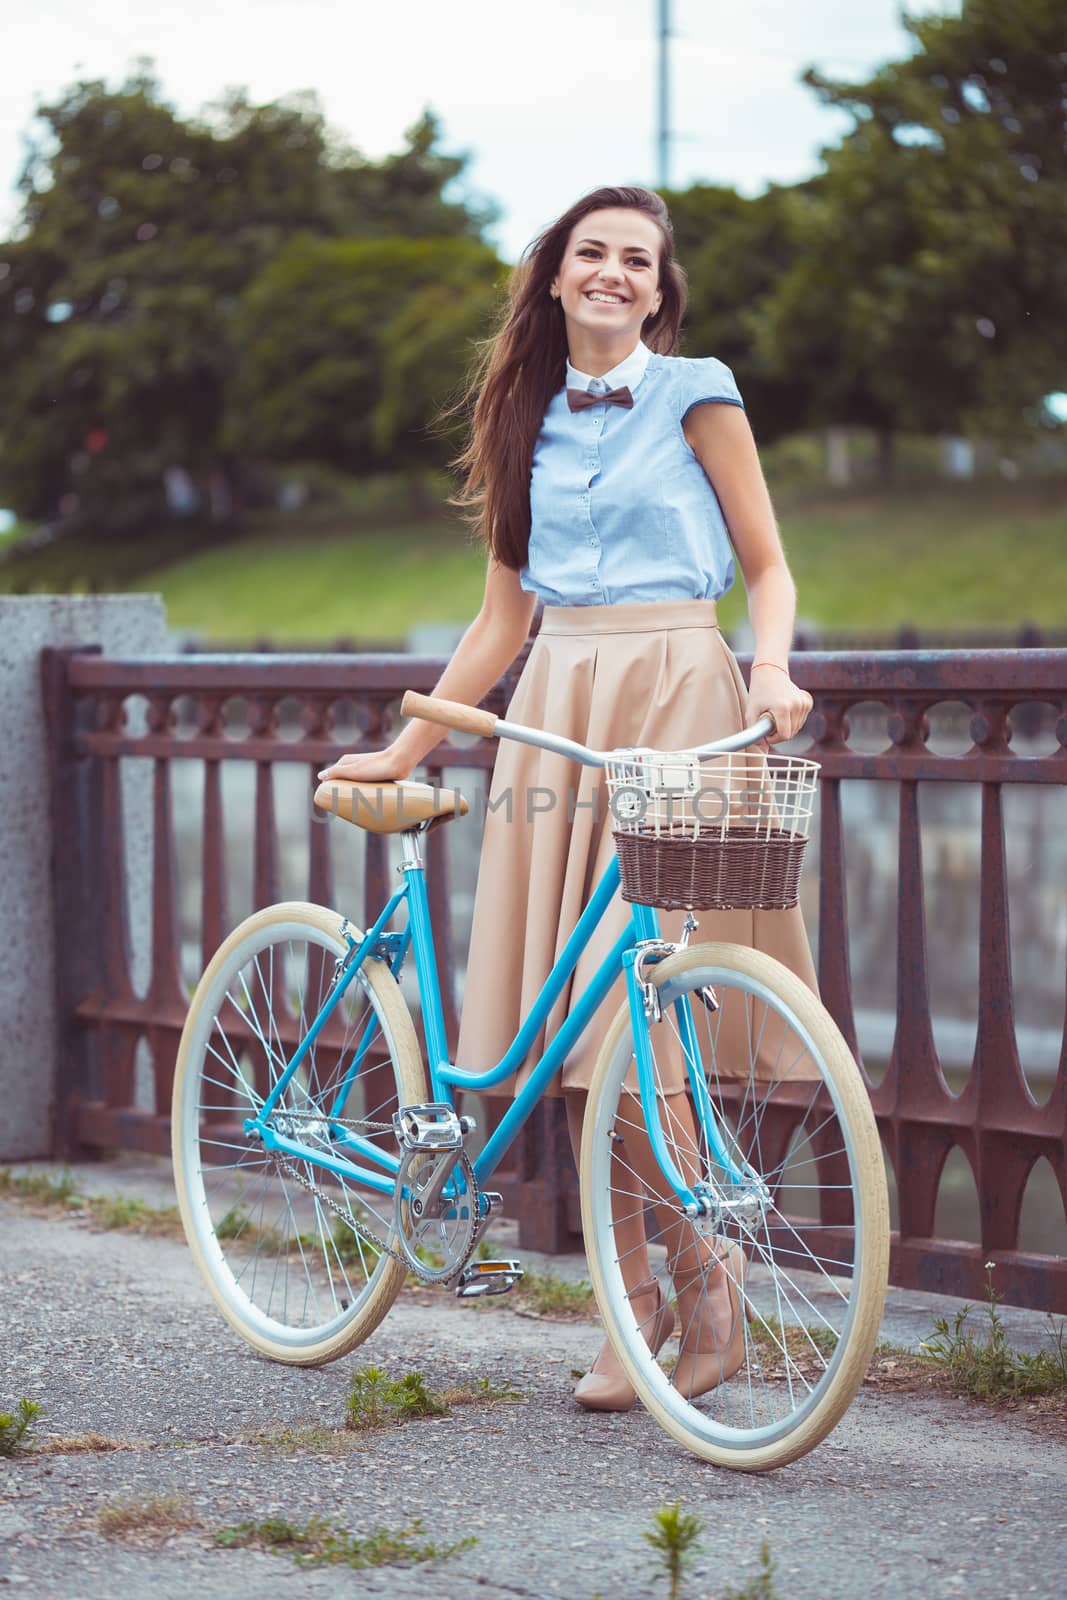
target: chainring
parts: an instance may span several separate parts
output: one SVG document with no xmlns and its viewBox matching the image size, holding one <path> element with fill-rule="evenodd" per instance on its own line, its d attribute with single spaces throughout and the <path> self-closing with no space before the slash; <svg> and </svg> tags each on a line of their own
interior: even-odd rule
<svg viewBox="0 0 1067 1600">
<path fill-rule="evenodd" d="M 448 1282 L 459 1274 L 475 1246 L 480 1218 L 480 1201 L 478 1187 L 472 1164 L 464 1151 L 451 1149 L 438 1151 L 408 1150 L 400 1163 L 394 1195 L 394 1240 L 413 1271 L 428 1282 Z M 418 1215 L 418 1209 L 435 1179 L 439 1176 L 443 1164 L 450 1172 L 444 1196 Z"/>
</svg>

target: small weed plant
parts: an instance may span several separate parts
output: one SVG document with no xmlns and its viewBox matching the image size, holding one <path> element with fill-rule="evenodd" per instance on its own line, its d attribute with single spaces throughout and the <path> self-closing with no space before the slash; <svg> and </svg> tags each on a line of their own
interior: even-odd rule
<svg viewBox="0 0 1067 1600">
<path fill-rule="evenodd" d="M 764 1376 L 783 1377 L 787 1368 L 817 1377 L 824 1371 L 837 1346 L 838 1336 L 833 1329 L 819 1324 L 781 1326 L 773 1319 L 768 1322 L 758 1319 L 750 1326 L 749 1337 L 758 1354 Z"/>
<path fill-rule="evenodd" d="M 377 1266 L 381 1253 L 376 1247 L 362 1238 L 340 1218 L 334 1217 L 327 1253 L 331 1261 L 336 1261 L 346 1266 L 360 1267 L 364 1275 L 369 1277 Z"/>
<path fill-rule="evenodd" d="M 0 1194 L 6 1194 L 33 1203 L 66 1209 L 72 1205 L 80 1203 L 73 1174 L 67 1168 L 58 1174 L 40 1171 L 31 1171 L 15 1174 L 6 1166 L 0 1169 Z"/>
<path fill-rule="evenodd" d="M 248 1206 L 238 1202 L 230 1206 L 215 1226 L 216 1237 L 223 1242 L 236 1244 L 249 1252 L 298 1256 L 313 1262 L 316 1256 L 321 1256 L 331 1268 L 339 1264 L 347 1268 L 358 1268 L 362 1277 L 368 1277 L 377 1264 L 380 1252 L 357 1236 L 341 1219 L 335 1218 L 329 1232 L 307 1232 L 289 1235 L 274 1227 L 257 1225 Z"/>
<path fill-rule="evenodd" d="M 89 1212 L 96 1227 L 104 1231 L 134 1231 L 156 1236 L 172 1236 L 181 1232 L 180 1215 L 176 1206 L 153 1206 L 138 1198 L 118 1196 L 92 1196 L 82 1203 Z"/>
<path fill-rule="evenodd" d="M 105 1454 L 126 1450 L 146 1448 L 145 1441 L 123 1439 L 94 1432 L 84 1432 L 73 1435 L 47 1437 L 34 1444 L 35 1454 L 48 1455 L 93 1454 Z"/>
<path fill-rule="evenodd" d="M 401 1378 L 392 1378 L 379 1366 L 364 1366 L 352 1374 L 344 1419 L 345 1428 L 362 1435 L 377 1427 L 389 1427 L 400 1422 L 413 1422 L 424 1416 L 446 1416 L 457 1405 L 525 1405 L 526 1397 L 508 1384 L 495 1384 L 491 1378 L 479 1378 L 465 1384 L 451 1384 L 439 1394 L 426 1386 L 422 1373 L 407 1373 Z"/>
<path fill-rule="evenodd" d="M 172 1492 L 143 1498 L 120 1498 L 102 1507 L 97 1516 L 97 1529 L 105 1536 L 130 1542 L 161 1543 L 174 1534 L 200 1525 L 199 1520 L 192 1512 L 187 1497 Z"/>
<path fill-rule="evenodd" d="M 217 1239 L 226 1242 L 238 1239 L 249 1224 L 249 1211 L 243 1204 L 232 1204 L 215 1225 L 214 1231 Z"/>
<path fill-rule="evenodd" d="M 990 1403 L 1019 1398 L 1054 1394 L 1067 1395 L 1067 1325 L 1051 1326 L 1050 1347 L 1033 1353 L 1019 1351 L 1010 1345 L 998 1307 L 1001 1299 L 993 1283 L 994 1262 L 986 1262 L 986 1336 L 980 1337 L 967 1325 L 974 1307 L 965 1304 L 950 1323 L 946 1317 L 934 1318 L 934 1335 L 920 1345 L 927 1357 L 945 1372 L 956 1391 Z"/>
<path fill-rule="evenodd" d="M 696 1557 L 703 1525 L 701 1518 L 693 1513 L 683 1512 L 679 1501 L 661 1508 L 653 1516 L 653 1529 L 642 1532 L 642 1536 L 654 1551 L 657 1558 L 656 1578 L 667 1582 L 669 1600 L 681 1600 L 683 1576 Z"/>
<path fill-rule="evenodd" d="M 360 1440 L 350 1431 L 323 1424 L 308 1424 L 283 1427 L 277 1430 L 261 1429 L 244 1435 L 247 1442 L 276 1455 L 342 1454 L 362 1447 Z"/>
<path fill-rule="evenodd" d="M 482 1405 L 490 1407 L 499 1404 L 524 1404 L 527 1398 L 508 1384 L 495 1384 L 486 1376 L 474 1382 L 445 1388 L 438 1397 L 448 1406 L 467 1405 Z"/>
<path fill-rule="evenodd" d="M 407 1566 L 443 1559 L 476 1543 L 473 1535 L 451 1545 L 438 1545 L 424 1539 L 420 1518 L 401 1530 L 378 1528 L 362 1538 L 319 1517 L 313 1517 L 301 1528 L 279 1517 L 257 1523 L 248 1521 L 220 1531 L 215 1537 L 216 1545 L 227 1548 L 255 1546 L 275 1554 L 288 1556 L 301 1566 L 344 1565 L 355 1569 L 399 1565 Z"/>
<path fill-rule="evenodd" d="M 16 1174 L 9 1168 L 0 1168 L 0 1192 L 33 1206 L 51 1211 L 87 1213 L 94 1226 L 105 1231 L 132 1231 L 158 1236 L 171 1236 L 181 1233 L 180 1216 L 176 1206 L 153 1206 L 138 1198 L 101 1195 L 85 1197 L 77 1189 L 73 1174 L 67 1168 L 57 1174 L 34 1170 Z"/>
<path fill-rule="evenodd" d="M 763 1540 L 760 1545 L 759 1558 L 759 1572 L 740 1587 L 732 1586 L 722 1592 L 720 1600 L 779 1600 L 779 1592 L 774 1581 L 774 1565 L 767 1541 Z"/>
<path fill-rule="evenodd" d="M 396 1381 L 378 1367 L 367 1367 L 354 1373 L 346 1404 L 343 1430 L 320 1423 L 303 1426 L 262 1429 L 245 1436 L 249 1442 L 276 1453 L 293 1454 L 318 1453 L 338 1454 L 360 1447 L 359 1435 L 426 1417 L 434 1418 L 449 1415 L 454 1407 L 492 1407 L 525 1403 L 525 1396 L 507 1384 L 495 1383 L 488 1377 L 447 1387 L 439 1393 L 429 1389 L 420 1373 L 413 1371 Z"/>
<path fill-rule="evenodd" d="M 571 1282 L 550 1271 L 542 1274 L 526 1273 L 511 1295 L 523 1309 L 545 1317 L 592 1317 L 596 1315 L 596 1304 L 591 1285 L 585 1280 Z"/>
<path fill-rule="evenodd" d="M 402 1423 L 421 1418 L 447 1415 L 448 1407 L 441 1398 L 430 1391 L 420 1373 L 413 1371 L 394 1381 L 380 1367 L 370 1366 L 353 1372 L 346 1404 L 345 1426 L 351 1431 L 364 1431 Z"/>
<path fill-rule="evenodd" d="M 44 1410 L 37 1402 L 22 1397 L 12 1413 L 0 1413 L 0 1457 L 11 1458 L 32 1448 L 34 1421 Z"/>
</svg>

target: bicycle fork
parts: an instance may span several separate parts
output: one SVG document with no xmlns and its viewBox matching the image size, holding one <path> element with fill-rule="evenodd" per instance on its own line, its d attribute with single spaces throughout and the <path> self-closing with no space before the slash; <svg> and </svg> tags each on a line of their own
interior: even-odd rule
<svg viewBox="0 0 1067 1600">
<path fill-rule="evenodd" d="M 764 1184 L 746 1163 L 738 1164 L 712 1104 L 701 1061 L 690 996 L 686 993 L 662 1005 L 659 988 L 645 970 L 676 952 L 678 946 L 659 939 L 646 939 L 624 953 L 623 960 L 640 1097 L 651 1148 L 661 1170 L 686 1217 L 701 1221 L 717 1234 L 730 1222 L 752 1223 L 765 1204 Z M 694 1111 L 709 1160 L 721 1168 L 726 1182 L 719 1182 L 711 1173 L 691 1183 L 678 1168 L 664 1136 L 653 1047 L 653 1029 L 670 1028 L 683 1052 Z M 712 990 L 701 989 L 697 996 L 706 1009 L 714 1013 L 719 1005 Z"/>
</svg>

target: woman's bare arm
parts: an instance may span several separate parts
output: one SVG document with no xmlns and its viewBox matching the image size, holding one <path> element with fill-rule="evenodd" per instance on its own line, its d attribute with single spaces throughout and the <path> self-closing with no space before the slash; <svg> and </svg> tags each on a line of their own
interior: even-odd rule
<svg viewBox="0 0 1067 1600">
<path fill-rule="evenodd" d="M 456 648 L 447 668 L 432 691 L 435 695 L 472 705 L 477 704 L 515 659 L 526 640 L 537 598 L 521 590 L 518 572 L 490 561 L 481 608 Z M 360 781 L 382 781 L 406 778 L 445 735 L 443 727 L 413 719 L 387 748 L 378 752 L 345 755 L 318 775 L 323 779 L 342 778 Z"/>
<path fill-rule="evenodd" d="M 754 665 L 751 677 L 747 712 L 750 723 L 767 709 L 775 716 L 778 740 L 791 738 L 804 722 L 812 703 L 811 696 L 792 683 L 787 668 L 795 615 L 795 588 L 781 543 L 773 509 L 749 423 L 742 409 L 732 404 L 704 404 L 691 411 L 683 424 L 685 436 L 701 463 L 717 495 L 742 572 L 755 639 Z"/>
</svg>

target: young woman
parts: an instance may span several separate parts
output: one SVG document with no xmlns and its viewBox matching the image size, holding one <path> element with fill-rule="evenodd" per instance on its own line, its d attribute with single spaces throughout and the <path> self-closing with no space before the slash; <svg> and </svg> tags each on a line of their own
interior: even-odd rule
<svg viewBox="0 0 1067 1600">
<path fill-rule="evenodd" d="M 521 651 L 538 598 L 545 604 L 542 622 L 508 715 L 594 746 L 686 748 L 726 735 L 770 712 L 780 741 L 794 736 L 807 716 L 812 698 L 791 681 L 788 664 L 796 598 L 750 429 L 731 372 L 717 360 L 675 356 L 687 296 L 666 208 L 659 196 L 640 188 L 603 188 L 586 195 L 531 243 L 513 275 L 507 313 L 472 383 L 473 427 L 459 464 L 467 476 L 461 503 L 475 516 L 489 553 L 484 600 L 434 693 L 476 705 Z M 504 741 L 498 752 L 484 837 L 457 1060 L 468 1070 L 488 1070 L 500 1061 L 614 849 L 601 774 L 532 747 Z M 745 1267 L 689 1236 L 664 1205 L 658 1212 L 682 1328 L 674 1381 L 692 1396 L 723 1382 L 744 1359 L 736 1285 Z M 814 988 L 815 977 L 799 911 L 701 913 L 699 938 L 747 942 L 779 958 Z M 405 779 L 443 735 L 435 726 L 413 720 L 384 752 L 345 756 L 320 776 L 366 781 Z M 642 1216 L 627 1221 L 626 1284 L 649 1343 L 659 1348 L 675 1323 L 647 1259 Z M 624 994 L 622 981 L 566 1062 L 561 1079 L 577 1159 L 587 1087 L 604 1033 Z M 756 646 L 748 690 L 716 623 L 715 601 L 734 581 L 734 552 L 743 573 Z M 606 1342 L 575 1395 L 589 1409 L 629 1409 L 635 1395 Z M 545 1029 L 550 1039 L 625 923 L 622 901 L 587 951 Z M 655 1201 L 662 1179 L 646 1142 L 626 1138 L 626 1157 Z M 675 1126 L 693 1127 L 680 1073 L 665 1089 Z M 663 917 L 665 938 L 679 938 L 681 916 Z"/>
</svg>

